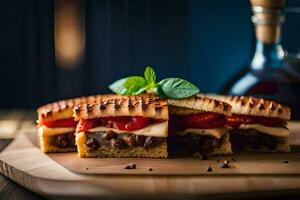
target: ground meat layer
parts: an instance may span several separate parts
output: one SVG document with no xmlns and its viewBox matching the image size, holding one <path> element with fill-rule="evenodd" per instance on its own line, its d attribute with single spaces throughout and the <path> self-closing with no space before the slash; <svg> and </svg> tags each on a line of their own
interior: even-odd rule
<svg viewBox="0 0 300 200">
<path fill-rule="evenodd" d="M 76 147 L 75 142 L 75 137 L 74 133 L 69 133 L 65 134 L 57 135 L 53 136 L 53 145 L 59 147 L 59 148 L 63 148 Z"/>
<path fill-rule="evenodd" d="M 272 151 L 273 150 L 275 150 L 277 145 L 279 141 L 279 138 L 259 132 L 253 129 L 244 130 L 240 129 L 232 129 L 230 132 L 230 141 L 232 145 L 233 150 L 241 150 L 249 146 L 252 148 L 257 150 L 263 148 L 267 148 Z"/>
<path fill-rule="evenodd" d="M 86 132 L 87 139 L 86 143 L 86 147 L 87 147 L 89 151 L 94 151 L 103 146 L 112 148 L 121 149 L 125 149 L 129 147 L 142 147 L 147 148 L 155 146 L 159 144 L 161 144 L 167 140 L 164 138 L 148 136 L 137 135 L 131 134 L 125 133 L 127 134 L 118 134 L 112 131 L 102 131 L 100 132 Z"/>
<path fill-rule="evenodd" d="M 179 148 L 182 151 L 179 153 L 184 154 L 186 153 L 191 154 L 199 153 L 202 154 L 209 154 L 213 152 L 214 148 L 218 148 L 222 146 L 223 142 L 223 138 L 218 139 L 218 138 L 212 136 L 202 135 L 188 134 L 184 136 L 176 136 L 176 138 L 178 142 Z"/>
</svg>

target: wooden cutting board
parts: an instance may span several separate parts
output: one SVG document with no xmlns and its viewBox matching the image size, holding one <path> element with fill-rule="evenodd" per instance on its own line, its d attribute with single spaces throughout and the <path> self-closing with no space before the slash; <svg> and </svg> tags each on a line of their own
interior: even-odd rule
<svg viewBox="0 0 300 200">
<path fill-rule="evenodd" d="M 73 172 L 83 174 L 118 175 L 203 175 L 207 176 L 228 175 L 300 175 L 300 153 L 282 154 L 277 154 L 275 155 L 271 154 L 245 153 L 236 155 L 212 157 L 207 160 L 200 160 L 196 158 L 181 158 L 159 159 L 147 159 L 139 158 L 141 159 L 124 158 L 120 159 L 110 158 L 95 159 L 89 158 L 78 158 L 76 153 L 69 153 L 61 154 L 58 153 L 54 154 L 49 154 L 48 156 L 62 166 Z M 132 163 L 136 164 L 136 169 L 130 170 L 123 168 L 127 165 Z M 225 160 L 229 161 L 229 168 L 221 168 L 221 166 Z M 207 172 L 208 165 L 212 168 L 214 172 Z"/>
<path fill-rule="evenodd" d="M 300 188 L 300 123 L 295 123 L 291 125 L 292 131 L 292 135 L 293 153 L 289 154 L 239 154 L 231 156 L 213 158 L 203 161 L 196 159 L 173 158 L 166 160 L 144 159 L 81 159 L 77 157 L 75 153 L 53 154 L 44 154 L 36 147 L 36 141 L 35 132 L 20 133 L 17 137 L 0 155 L 0 172 L 6 176 L 31 190 L 43 195 L 54 197 L 80 197 L 84 196 L 91 197 L 153 197 L 178 197 L 182 195 L 185 197 L 202 195 L 200 196 L 235 193 L 240 194 L 252 192 L 274 193 L 283 191 L 294 192 L 299 192 Z M 222 161 L 233 158 L 238 161 L 230 163 L 230 168 L 226 169 L 220 168 L 218 160 Z M 124 166 L 129 163 L 133 163 L 137 164 L 137 169 L 131 170 L 125 170 Z M 213 172 L 205 172 L 208 166 L 213 167 Z M 153 171 L 148 170 L 151 167 Z M 287 159 L 288 163 L 284 163 Z"/>
</svg>

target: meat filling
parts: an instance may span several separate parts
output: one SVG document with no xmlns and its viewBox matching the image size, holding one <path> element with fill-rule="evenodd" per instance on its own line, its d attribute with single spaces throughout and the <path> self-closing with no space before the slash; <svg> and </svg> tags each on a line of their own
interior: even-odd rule
<svg viewBox="0 0 300 200">
<path fill-rule="evenodd" d="M 242 130 L 240 129 L 232 129 L 230 132 L 230 139 L 232 146 L 234 150 L 241 150 L 248 146 L 249 146 L 254 149 L 268 148 L 270 150 L 275 150 L 276 146 L 277 146 L 278 142 L 280 142 L 278 137 L 276 137 L 259 132 L 253 129 Z"/>
<path fill-rule="evenodd" d="M 179 136 L 178 139 L 179 145 L 183 148 L 180 148 L 186 152 L 180 152 L 183 153 L 188 152 L 186 153 L 193 154 L 197 153 L 204 154 L 208 154 L 213 152 L 214 148 L 218 148 L 222 146 L 223 142 L 223 137 L 219 139 L 215 137 L 206 135 L 200 135 L 188 134 L 184 136 Z"/>
<path fill-rule="evenodd" d="M 94 151 L 103 146 L 112 148 L 121 149 L 125 149 L 129 147 L 142 147 L 146 148 L 153 147 L 166 141 L 166 139 L 164 138 L 148 136 L 137 135 L 131 134 L 118 134 L 112 131 L 104 131 L 100 132 L 86 132 L 87 137 L 86 146 L 90 151 Z"/>
<path fill-rule="evenodd" d="M 57 135 L 53 136 L 53 145 L 58 147 L 61 148 L 67 148 L 76 147 L 75 142 L 75 137 L 74 133 L 69 133 L 65 134 Z"/>
</svg>

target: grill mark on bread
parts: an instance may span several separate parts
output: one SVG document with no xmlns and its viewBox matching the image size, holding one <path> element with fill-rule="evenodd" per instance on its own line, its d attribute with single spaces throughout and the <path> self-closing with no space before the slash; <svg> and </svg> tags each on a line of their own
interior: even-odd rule
<svg viewBox="0 0 300 200">
<path fill-rule="evenodd" d="M 273 112 L 276 108 L 272 102 L 271 105 L 271 109 Z"/>
<path fill-rule="evenodd" d="M 241 104 L 242 106 L 246 105 L 246 101 L 243 99 L 242 98 Z"/>
<path fill-rule="evenodd" d="M 231 113 L 231 106 L 227 103 L 214 99 L 207 97 L 203 95 L 199 94 L 199 95 L 183 99 L 169 99 L 168 102 L 169 105 L 174 107 L 175 108 L 182 108 L 191 109 L 196 111 L 207 112 L 212 112 L 225 115 L 230 115 Z M 172 109 L 171 112 L 175 112 L 174 114 L 176 113 L 176 109 Z M 172 114 L 174 113 L 169 113 Z"/>
<path fill-rule="evenodd" d="M 75 113 L 79 113 L 80 111 L 80 107 L 75 107 L 74 109 Z"/>
<path fill-rule="evenodd" d="M 81 112 L 81 108 L 79 106 L 80 104 L 96 102 L 99 102 L 101 98 L 112 96 L 109 94 L 105 94 L 103 95 L 98 95 L 83 97 L 70 99 L 62 100 L 44 105 L 40 107 L 37 110 L 39 122 L 43 119 L 48 120 L 55 120 L 68 118 L 72 117 L 73 112 L 73 108 L 76 114 Z M 93 112 L 90 109 L 89 112 Z"/>
<path fill-rule="evenodd" d="M 121 106 L 121 100 L 119 99 L 115 99 L 114 102 L 114 107 L 115 109 L 119 109 Z"/>
<path fill-rule="evenodd" d="M 43 115 L 44 117 L 48 117 L 46 116 L 52 115 L 52 110 L 47 110 Z"/>
<path fill-rule="evenodd" d="M 134 107 L 132 100 L 133 99 L 129 99 L 128 102 L 128 107 L 129 109 L 133 109 Z"/>
<path fill-rule="evenodd" d="M 285 120 L 289 120 L 291 115 L 291 111 L 290 108 L 279 103 L 271 100 L 267 100 L 262 98 L 258 98 L 249 96 L 225 96 L 221 95 L 208 94 L 202 96 L 206 96 L 220 100 L 230 104 L 232 107 L 232 113 L 237 114 L 250 115 L 257 116 L 272 117 L 279 118 Z"/>
<path fill-rule="evenodd" d="M 105 110 L 106 109 L 106 105 L 102 104 L 104 103 L 102 101 L 99 105 L 99 107 L 101 110 Z"/>
<path fill-rule="evenodd" d="M 154 106 L 155 110 L 158 111 L 162 109 L 162 108 L 159 103 L 155 103 Z"/>
<path fill-rule="evenodd" d="M 141 96 L 141 105 L 143 110 L 146 110 L 148 106 L 146 101 L 143 96 L 142 98 Z"/>
<path fill-rule="evenodd" d="M 251 99 L 249 104 L 250 108 L 253 108 L 255 104 L 254 105 L 253 99 Z"/>
<path fill-rule="evenodd" d="M 230 105 L 226 104 L 224 104 L 224 111 L 226 112 L 232 107 Z"/>
<path fill-rule="evenodd" d="M 263 104 L 260 104 L 259 106 L 259 110 L 264 110 L 265 109 Z"/>
<path fill-rule="evenodd" d="M 87 105 L 87 111 L 88 113 L 92 113 L 93 111 L 93 105 Z"/>
<path fill-rule="evenodd" d="M 122 95 L 124 96 L 116 95 L 110 95 L 112 96 L 102 98 L 100 102 L 95 102 L 92 110 L 88 110 L 89 104 L 81 105 L 86 108 L 79 111 L 75 111 L 74 116 L 76 120 L 82 119 L 103 117 L 110 116 L 141 116 L 168 120 L 168 109 L 166 100 L 161 99 L 155 95 L 149 94 L 144 94 L 137 96 L 130 96 Z"/>
</svg>

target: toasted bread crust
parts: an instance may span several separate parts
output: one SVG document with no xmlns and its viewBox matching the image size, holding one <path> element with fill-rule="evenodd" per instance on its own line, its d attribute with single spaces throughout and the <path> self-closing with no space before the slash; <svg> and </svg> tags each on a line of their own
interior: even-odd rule
<svg viewBox="0 0 300 200">
<path fill-rule="evenodd" d="M 134 96 L 130 96 L 122 95 L 124 96 L 117 95 L 113 95 L 109 96 L 101 97 L 99 101 L 94 103 L 87 103 L 77 106 L 75 106 L 74 111 L 74 115 L 73 115 L 76 120 L 84 119 L 88 119 L 112 116 L 140 116 L 158 119 L 168 120 L 168 110 L 167 101 L 162 99 L 157 96 L 150 94 L 143 94 L 145 95 Z"/>
<path fill-rule="evenodd" d="M 84 97 L 80 97 L 71 99 L 62 100 L 44 105 L 40 107 L 37 109 L 38 117 L 39 122 L 43 121 L 51 121 L 55 120 L 71 118 L 73 115 L 73 108 L 77 105 L 79 105 L 85 103 L 90 103 L 99 101 L 102 98 L 106 96 L 108 97 L 112 95 L 110 94 L 105 94 L 103 95 L 96 95 Z"/>
<path fill-rule="evenodd" d="M 61 152 L 69 152 L 76 151 L 76 147 L 64 147 L 66 148 L 55 146 L 53 143 L 53 136 L 55 136 L 56 135 L 49 134 L 49 132 L 51 128 L 48 128 L 44 126 L 38 128 L 38 132 L 39 144 L 40 148 L 44 153 Z M 75 130 L 71 131 L 65 131 L 64 133 L 63 129 L 59 134 L 59 135 L 73 133 L 71 132 L 75 132 Z"/>
<path fill-rule="evenodd" d="M 173 115 L 184 115 L 197 114 L 202 113 L 205 111 L 198 110 L 187 108 L 182 107 L 174 106 L 169 105 L 169 113 Z"/>
<path fill-rule="evenodd" d="M 169 105 L 174 107 L 181 108 L 186 108 L 190 110 L 192 109 L 197 111 L 212 112 L 225 115 L 231 115 L 231 106 L 228 104 L 224 102 L 210 98 L 201 96 L 193 96 L 188 98 L 182 99 L 169 99 L 168 102 Z M 173 109 L 169 110 L 174 112 L 169 114 L 176 114 L 176 109 L 171 108 Z M 185 113 L 190 115 L 190 112 Z M 181 114 L 183 114 L 182 111 Z"/>
<path fill-rule="evenodd" d="M 227 96 L 211 94 L 210 94 L 209 94 L 203 96 L 206 96 L 220 100 L 230 104 L 232 107 L 232 113 L 237 114 L 247 115 L 258 116 L 270 117 L 279 118 L 285 120 L 289 120 L 291 115 L 291 111 L 288 107 L 274 101 L 270 100 L 266 100 L 262 98 L 257 98 L 249 96 Z"/>
<path fill-rule="evenodd" d="M 71 152 L 75 152 L 77 151 L 76 147 L 69 147 L 63 148 L 52 145 L 50 141 L 51 141 L 49 137 L 50 136 L 40 136 L 39 138 L 40 148 L 42 152 L 47 153 L 54 153 Z"/>
</svg>

